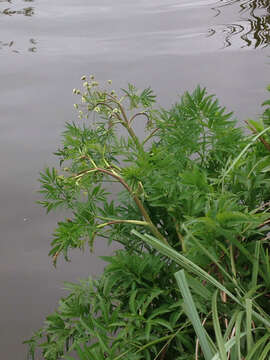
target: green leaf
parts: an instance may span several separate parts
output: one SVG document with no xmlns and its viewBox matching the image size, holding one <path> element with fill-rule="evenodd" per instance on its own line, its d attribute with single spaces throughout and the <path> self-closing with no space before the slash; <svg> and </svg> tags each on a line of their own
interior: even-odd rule
<svg viewBox="0 0 270 360">
<path fill-rule="evenodd" d="M 205 359 L 206 360 L 211 360 L 213 355 L 212 351 L 206 336 L 206 332 L 200 321 L 199 315 L 198 314 L 191 294 L 187 283 L 185 275 L 184 270 L 181 270 L 174 274 L 176 279 L 184 301 L 184 309 L 186 312 L 188 317 L 191 322 L 198 337 Z"/>
<path fill-rule="evenodd" d="M 262 360 L 266 359 L 267 356 L 270 350 L 270 343 L 268 343 L 264 348 L 259 358 L 258 359 L 258 360 Z"/>
<path fill-rule="evenodd" d="M 134 290 L 130 296 L 129 301 L 129 308 L 131 312 L 131 313 L 136 314 L 137 312 L 136 302 L 137 290 L 135 290 L 135 292 Z"/>
<path fill-rule="evenodd" d="M 260 241 L 256 241 L 255 248 L 255 258 L 253 264 L 252 273 L 251 288 L 253 288 L 257 286 L 258 273 L 259 269 L 259 261 L 260 251 L 261 243 Z"/>
<path fill-rule="evenodd" d="M 234 346 L 235 346 L 236 342 L 236 337 L 232 337 L 232 338 L 228 340 L 225 344 L 225 349 L 226 353 L 229 353 Z M 212 360 L 221 360 L 219 351 L 213 356 Z M 240 335 L 240 339 L 244 337 L 247 334 L 245 333 L 241 333 Z M 232 360 L 238 360 L 239 358 L 232 357 Z"/>
<path fill-rule="evenodd" d="M 252 300 L 250 299 L 246 299 L 245 303 L 246 307 L 246 324 L 247 342 L 247 346 L 248 352 L 250 352 L 252 348 L 253 344 L 252 333 L 251 325 L 252 327 Z"/>
<path fill-rule="evenodd" d="M 234 302 L 244 307 L 240 299 L 239 299 L 234 295 L 225 287 L 213 277 L 194 263 L 176 251 L 160 241 L 150 235 L 143 235 L 139 233 L 135 230 L 132 230 L 131 233 L 137 236 L 148 244 L 152 246 L 164 255 L 167 256 L 174 261 L 190 272 L 197 275 L 202 279 L 207 281 L 213 285 L 218 289 L 222 291 L 228 295 Z M 252 313 L 255 318 L 256 318 L 269 328 L 270 326 L 270 321 L 269 316 L 264 315 L 264 317 L 257 312 L 253 310 Z"/>
<path fill-rule="evenodd" d="M 269 334 L 266 334 L 258 340 L 254 345 L 250 351 L 249 351 L 247 355 L 246 360 L 253 360 L 254 358 L 254 356 L 258 349 L 260 349 L 262 346 L 263 350 L 265 348 L 264 344 L 269 340 L 270 336 Z M 258 358 L 258 354 L 256 357 Z"/>
<path fill-rule="evenodd" d="M 270 130 L 270 127 L 267 127 L 258 134 L 251 139 L 250 141 L 240 153 L 233 161 L 232 163 L 229 167 L 224 173 L 221 179 L 221 182 L 224 182 L 224 180 L 229 173 L 235 168 L 239 161 L 247 152 L 250 147 L 265 133 Z"/>
<path fill-rule="evenodd" d="M 161 318 L 156 318 L 148 321 L 153 325 L 160 325 L 166 328 L 172 332 L 173 332 L 173 329 L 170 323 L 167 321 Z"/>
<path fill-rule="evenodd" d="M 138 237 L 155 248 L 164 255 L 168 256 L 171 259 L 180 265 L 187 270 L 197 275 L 202 279 L 207 281 L 219 289 L 224 292 L 232 299 L 236 302 L 240 304 L 240 301 L 227 289 L 223 285 L 193 262 L 188 259 L 184 256 L 168 246 L 162 243 L 150 235 L 147 234 L 143 235 L 135 230 L 130 231 Z"/>
<path fill-rule="evenodd" d="M 216 290 L 213 296 L 212 301 L 212 306 L 213 322 L 215 333 L 216 338 L 218 347 L 219 354 L 220 356 L 220 360 L 227 360 L 227 356 L 226 352 L 225 343 L 223 338 L 219 321 L 219 318 L 217 308 L 217 298 L 218 290 Z"/>
<path fill-rule="evenodd" d="M 258 133 L 264 130 L 264 125 L 262 119 L 260 119 L 257 121 L 255 121 L 250 119 L 248 120 L 247 121 L 249 125 L 250 123 L 253 127 L 254 128 L 255 128 Z"/>
</svg>

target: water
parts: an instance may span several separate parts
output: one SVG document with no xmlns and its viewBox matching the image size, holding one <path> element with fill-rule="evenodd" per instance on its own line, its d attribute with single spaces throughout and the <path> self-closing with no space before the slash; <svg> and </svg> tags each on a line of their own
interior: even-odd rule
<svg viewBox="0 0 270 360">
<path fill-rule="evenodd" d="M 81 75 L 94 73 L 99 80 L 112 79 L 116 89 L 125 86 L 128 81 L 135 83 L 140 88 L 151 85 L 156 91 L 163 106 L 169 105 L 177 99 L 177 95 L 200 84 L 217 94 L 223 104 L 234 111 L 240 122 L 261 112 L 259 104 L 266 98 L 265 88 L 269 81 L 269 16 L 270 0 L 249 1 L 173 0 L 139 0 L 135 1 L 119 0 L 75 0 L 42 0 L 0 0 L 0 116 L 1 246 L 0 272 L 1 290 L 0 302 L 1 336 L 1 351 L 3 359 L 25 359 L 25 347 L 20 343 L 40 326 L 45 315 L 54 309 L 57 299 L 65 293 L 61 289 L 62 281 L 97 274 L 102 270 L 102 262 L 95 256 L 111 252 L 103 242 L 96 242 L 96 255 L 73 253 L 71 263 L 60 263 L 57 269 L 53 268 L 47 255 L 49 248 L 50 237 L 58 217 L 54 214 L 46 216 L 43 210 L 36 204 L 38 184 L 36 180 L 39 172 L 47 164 L 56 164 L 52 154 L 56 149 L 64 123 L 76 119 L 72 104 L 76 101 L 71 90 L 79 85 Z"/>
</svg>

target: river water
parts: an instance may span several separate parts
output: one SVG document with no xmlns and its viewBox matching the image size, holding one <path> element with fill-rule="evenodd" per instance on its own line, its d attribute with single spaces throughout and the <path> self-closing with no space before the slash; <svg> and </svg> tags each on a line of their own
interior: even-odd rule
<svg viewBox="0 0 270 360">
<path fill-rule="evenodd" d="M 191 90 L 198 84 L 206 86 L 210 92 L 217 94 L 222 104 L 234 111 L 239 121 L 260 114 L 260 104 L 266 97 L 265 88 L 269 81 L 270 1 L 266 0 L 241 1 L 233 0 L 214 1 L 210 0 L 56 0 L 0 0 L 0 197 L 1 201 L 0 302 L 0 325 L 1 358 L 14 360 L 25 359 L 27 349 L 20 343 L 42 324 L 43 317 L 54 309 L 57 299 L 65 294 L 61 289 L 63 280 L 72 280 L 100 273 L 103 265 L 97 257 L 111 252 L 103 242 L 97 242 L 95 255 L 73 253 L 71 263 L 60 262 L 58 268 L 54 269 L 47 255 L 52 232 L 60 215 L 52 214 L 48 215 L 35 203 L 38 199 L 38 172 L 47 165 L 56 163 L 52 154 L 60 142 L 60 134 L 66 121 L 75 120 L 73 88 L 79 86 L 81 75 L 94 73 L 99 80 L 113 79 L 115 88 L 124 87 L 129 81 L 141 88 L 151 85 L 157 93 L 160 104 L 166 106 L 171 105 L 184 90 Z"/>
</svg>

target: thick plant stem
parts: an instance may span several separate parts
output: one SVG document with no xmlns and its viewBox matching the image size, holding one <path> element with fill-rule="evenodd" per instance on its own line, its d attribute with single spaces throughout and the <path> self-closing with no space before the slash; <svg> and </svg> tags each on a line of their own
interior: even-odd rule
<svg viewBox="0 0 270 360">
<path fill-rule="evenodd" d="M 138 152 L 142 152 L 143 150 L 143 148 L 140 142 L 139 141 L 139 140 L 131 126 L 127 123 L 126 125 L 126 123 L 122 123 L 122 124 L 126 129 L 128 132 L 130 136 L 133 140 L 135 144 L 138 151 Z"/>
<path fill-rule="evenodd" d="M 148 224 L 153 234 L 159 238 L 163 243 L 167 244 L 167 241 L 152 222 L 152 221 L 148 214 L 139 198 L 134 194 L 128 184 L 118 175 L 108 170 L 100 168 L 95 169 L 100 172 L 102 172 L 117 179 L 127 190 L 129 192 L 140 211 L 143 217 Z"/>
<path fill-rule="evenodd" d="M 125 187 L 128 192 L 129 192 L 141 213 L 146 222 L 154 236 L 155 236 L 165 244 L 168 245 L 167 241 L 164 237 L 159 231 L 153 223 L 147 212 L 144 207 L 140 199 L 134 193 L 127 183 L 125 182 L 123 178 L 116 173 L 109 170 L 97 167 L 92 169 L 84 171 L 80 173 L 75 177 L 78 178 L 88 173 L 95 172 L 100 172 L 108 175 L 114 178 Z"/>
<path fill-rule="evenodd" d="M 264 138 L 260 136 L 259 139 L 268 151 L 270 151 L 270 145 Z M 245 121 L 245 122 L 250 130 L 254 133 L 252 134 L 256 134 L 254 135 L 258 134 L 258 131 L 247 121 Z"/>
</svg>

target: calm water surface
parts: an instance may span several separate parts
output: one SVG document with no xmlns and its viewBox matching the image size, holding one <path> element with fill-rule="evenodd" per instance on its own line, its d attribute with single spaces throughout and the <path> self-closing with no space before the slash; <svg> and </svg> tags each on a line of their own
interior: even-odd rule
<svg viewBox="0 0 270 360">
<path fill-rule="evenodd" d="M 218 95 L 222 103 L 232 109 L 241 121 L 260 112 L 259 104 L 266 98 L 264 89 L 269 82 L 270 0 L 249 1 L 173 0 L 90 0 L 42 0 L 0 0 L 0 160 L 1 240 L 0 279 L 1 283 L 0 306 L 1 358 L 9 360 L 25 359 L 25 349 L 21 342 L 40 326 L 45 315 L 54 309 L 57 299 L 64 294 L 61 288 L 63 280 L 74 280 L 99 273 L 102 269 L 102 262 L 95 257 L 111 251 L 103 242 L 97 243 L 95 256 L 74 253 L 70 264 L 61 263 L 55 271 L 47 255 L 51 234 L 57 220 L 56 214 L 46 216 L 41 208 L 36 205 L 38 184 L 36 180 L 39 172 L 46 164 L 55 164 L 52 154 L 60 140 L 60 134 L 65 122 L 74 120 L 76 116 L 72 105 L 75 101 L 71 90 L 79 85 L 81 75 L 94 73 L 99 80 L 113 79 L 116 88 L 125 86 L 128 81 L 142 87 L 151 85 L 159 95 L 160 104 L 167 106 L 177 100 L 177 95 L 200 84 Z"/>
</svg>

